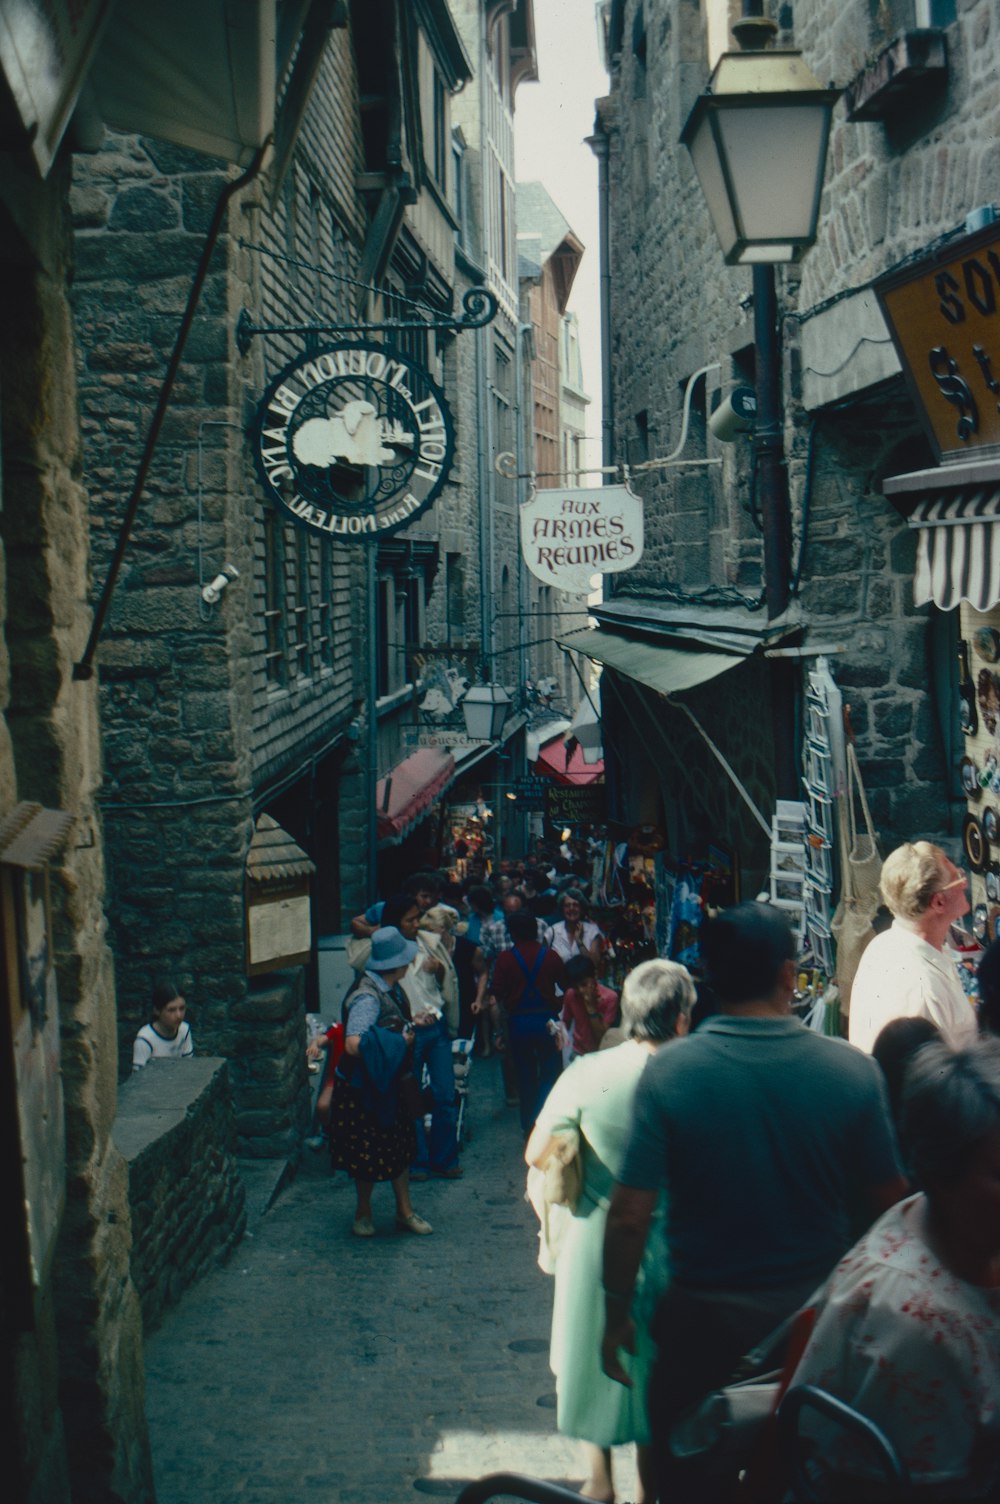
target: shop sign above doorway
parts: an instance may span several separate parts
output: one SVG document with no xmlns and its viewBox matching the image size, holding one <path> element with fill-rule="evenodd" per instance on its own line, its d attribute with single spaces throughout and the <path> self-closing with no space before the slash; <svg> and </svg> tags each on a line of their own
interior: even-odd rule
<svg viewBox="0 0 1000 1504">
<path fill-rule="evenodd" d="M 412 521 L 435 500 L 449 476 L 454 452 L 453 420 L 443 394 L 425 368 L 395 349 L 371 341 L 338 343 L 299 355 L 276 376 L 261 400 L 251 429 L 254 460 L 268 495 L 285 517 L 311 532 L 348 541 L 392 532 Z"/>
<path fill-rule="evenodd" d="M 1000 443 L 1000 223 L 994 222 L 904 269 L 891 273 L 874 286 L 919 414 L 938 460 L 947 463 L 995 452 Z"/>
<path fill-rule="evenodd" d="M 643 553 L 643 503 L 626 485 L 597 488 L 547 489 L 538 492 L 520 508 L 521 551 L 529 571 L 546 584 L 572 594 L 589 594 L 593 575 L 622 572 L 637 565 Z"/>
</svg>

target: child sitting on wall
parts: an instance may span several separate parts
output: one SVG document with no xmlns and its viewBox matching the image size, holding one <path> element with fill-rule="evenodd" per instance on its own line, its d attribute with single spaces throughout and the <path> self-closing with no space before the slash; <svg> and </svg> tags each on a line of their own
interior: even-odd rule
<svg viewBox="0 0 1000 1504">
<path fill-rule="evenodd" d="M 133 1072 L 141 1070 L 152 1057 L 170 1058 L 189 1058 L 195 1053 L 190 1025 L 185 1021 L 186 1001 L 171 981 L 160 981 L 154 987 L 152 993 L 153 1022 L 143 1026 L 136 1036 L 133 1052 Z"/>
</svg>

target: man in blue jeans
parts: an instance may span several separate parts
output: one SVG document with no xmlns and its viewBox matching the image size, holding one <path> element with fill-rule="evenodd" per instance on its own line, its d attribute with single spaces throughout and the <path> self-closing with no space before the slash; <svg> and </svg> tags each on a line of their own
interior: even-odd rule
<svg viewBox="0 0 1000 1504">
<path fill-rule="evenodd" d="M 507 927 L 513 945 L 497 957 L 493 981 L 493 995 L 507 1014 L 510 1049 L 516 1071 L 522 1130 L 528 1134 L 561 1069 L 561 1054 L 556 1030 L 561 1000 L 555 988 L 565 988 L 565 974 L 561 958 L 546 945 L 539 942 L 537 921 L 530 913 L 519 911 L 507 915 Z"/>
<path fill-rule="evenodd" d="M 423 1066 L 427 1068 L 431 1101 L 431 1125 L 429 1136 L 421 1119 L 414 1123 L 418 1145 L 417 1157 L 410 1175 L 411 1180 L 426 1180 L 430 1174 L 445 1179 L 458 1179 L 464 1173 L 458 1162 L 457 1126 L 458 1112 L 451 1040 L 443 1016 L 415 1031 L 413 1064 L 418 1080 Z"/>
</svg>

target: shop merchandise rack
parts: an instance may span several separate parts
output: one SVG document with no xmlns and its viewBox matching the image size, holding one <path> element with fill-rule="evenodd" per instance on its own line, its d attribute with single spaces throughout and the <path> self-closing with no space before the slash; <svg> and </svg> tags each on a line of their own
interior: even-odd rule
<svg viewBox="0 0 1000 1504">
<path fill-rule="evenodd" d="M 778 800 L 772 821 L 770 883 L 770 902 L 783 909 L 797 934 L 803 954 L 811 957 L 817 971 L 828 976 L 833 974 L 835 953 L 831 927 L 834 872 L 835 801 L 838 794 L 837 756 L 834 741 L 840 717 L 840 695 L 823 658 L 809 674 L 806 701 L 807 729 L 803 754 L 803 800 Z"/>
<path fill-rule="evenodd" d="M 806 916 L 805 895 L 807 876 L 806 837 L 806 806 L 804 802 L 778 799 L 772 820 L 770 883 L 770 900 L 773 905 L 782 909 L 798 937 L 801 948 L 804 941 Z"/>
<path fill-rule="evenodd" d="M 835 968 L 835 951 L 831 926 L 833 881 L 833 844 L 835 836 L 835 801 L 838 791 L 835 768 L 834 731 L 840 712 L 840 695 L 822 658 L 809 673 L 806 699 L 807 729 L 803 758 L 803 786 L 806 797 L 807 815 L 804 848 L 806 861 L 804 887 L 805 940 L 817 966 L 829 976 Z"/>
</svg>

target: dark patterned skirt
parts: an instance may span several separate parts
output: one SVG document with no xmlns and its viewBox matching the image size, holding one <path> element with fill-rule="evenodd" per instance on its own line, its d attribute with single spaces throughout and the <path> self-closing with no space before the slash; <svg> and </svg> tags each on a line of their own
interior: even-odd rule
<svg viewBox="0 0 1000 1504">
<path fill-rule="evenodd" d="M 413 1122 L 401 1115 L 391 1127 L 382 1127 L 362 1106 L 360 1093 L 338 1076 L 334 1079 L 329 1126 L 329 1137 L 332 1167 L 346 1171 L 353 1179 L 368 1182 L 380 1182 L 395 1179 L 413 1162 L 417 1151 L 417 1142 Z"/>
</svg>

